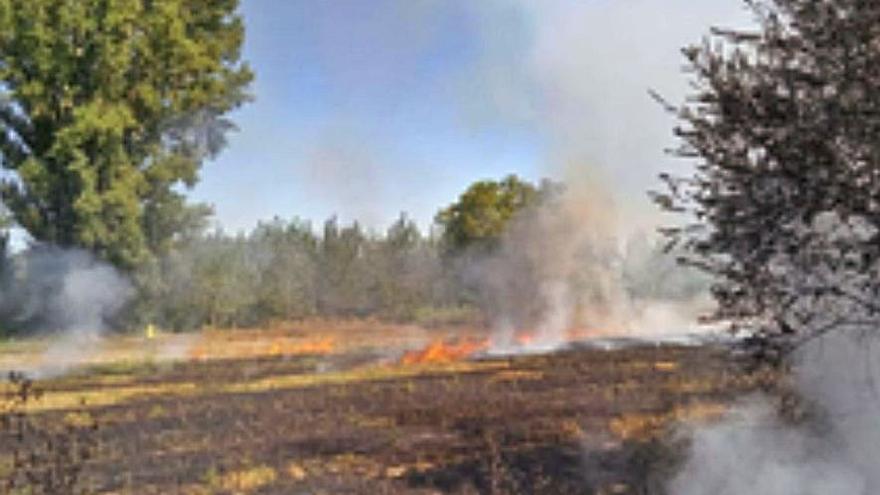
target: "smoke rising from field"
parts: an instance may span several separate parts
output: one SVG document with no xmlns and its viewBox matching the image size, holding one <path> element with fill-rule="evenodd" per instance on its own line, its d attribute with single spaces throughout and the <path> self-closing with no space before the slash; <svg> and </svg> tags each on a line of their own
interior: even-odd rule
<svg viewBox="0 0 880 495">
<path fill-rule="evenodd" d="M 818 416 L 798 424 L 782 421 L 770 397 L 758 397 L 738 406 L 720 423 L 694 428 L 692 449 L 686 463 L 670 485 L 670 492 L 679 495 L 714 493 L 721 495 L 786 495 L 795 494 L 820 495 L 836 493 L 858 495 L 868 495 L 880 492 L 880 424 L 877 420 L 880 409 L 880 398 L 875 367 L 880 354 L 866 337 L 842 330 L 810 344 L 797 356 L 793 375 L 797 391 L 808 401 L 821 407 Z"/>
<path fill-rule="evenodd" d="M 330 209 L 328 213 L 373 228 L 385 225 L 389 220 L 389 211 L 395 214 L 415 208 L 419 199 L 437 180 L 442 171 L 425 169 L 419 165 L 420 159 L 409 157 L 404 159 L 395 147 L 375 132 L 358 126 L 339 123 L 320 129 L 309 146 L 304 161 L 297 164 L 299 185 L 312 196 L 321 198 Z"/>
<path fill-rule="evenodd" d="M 389 164 L 385 164 L 370 147 L 367 139 L 356 137 L 354 132 L 328 131 L 312 149 L 307 162 L 308 173 L 303 177 L 317 196 L 335 200 L 335 206 L 342 215 L 355 215 L 358 220 L 372 224 L 381 218 L 382 212 L 387 210 L 382 203 L 382 198 L 387 197 L 386 186 L 389 182 L 386 171 Z"/>
<path fill-rule="evenodd" d="M 484 57 L 468 78 L 487 86 L 473 97 L 462 100 L 467 113 L 491 114 L 501 121 L 530 123 L 545 143 L 543 162 L 544 173 L 555 177 L 599 176 L 606 195 L 616 201 L 618 228 L 631 231 L 658 224 L 657 213 L 644 192 L 657 187 L 657 174 L 689 166 L 664 154 L 664 149 L 676 145 L 671 130 L 675 121 L 648 96 L 653 89 L 673 101 L 683 100 L 689 88 L 680 71 L 684 61 L 679 49 L 703 37 L 708 26 L 740 27 L 752 24 L 751 15 L 740 0 L 718 0 L 699 2 L 680 0 L 650 0 L 575 2 L 565 0 L 523 1 L 470 2 L 469 11 L 483 34 Z"/>
<path fill-rule="evenodd" d="M 676 265 L 671 255 L 664 254 L 656 241 L 647 234 L 633 235 L 620 226 L 612 200 L 603 189 L 585 181 L 570 181 L 565 189 L 515 217 L 503 235 L 499 248 L 491 254 L 470 259 L 465 270 L 469 285 L 475 287 L 493 328 L 493 350 L 500 352 L 539 351 L 551 350 L 575 338 L 618 336 L 648 337 L 691 332 L 699 313 L 707 311 L 705 285 L 697 274 Z"/>
<path fill-rule="evenodd" d="M 571 327 L 603 334 L 648 336 L 689 331 L 698 317 L 712 308 L 707 295 L 691 272 L 676 267 L 672 256 L 660 256 L 653 230 L 665 223 L 645 192 L 658 186 L 657 173 L 682 166 L 663 153 L 674 144 L 671 118 L 648 97 L 651 88 L 673 100 L 684 97 L 688 85 L 681 75 L 681 48 L 704 34 L 707 25 L 740 26 L 749 24 L 749 14 L 740 2 L 698 2 L 642 0 L 627 2 L 573 2 L 550 0 L 543 2 L 479 2 L 467 7 L 475 26 L 483 33 L 483 57 L 467 78 L 487 87 L 466 91 L 462 103 L 467 116 L 531 125 L 545 143 L 538 167 L 549 177 L 562 177 L 568 188 L 563 197 L 519 218 L 507 234 L 498 255 L 477 262 L 470 272 L 493 315 L 492 320 L 500 346 L 509 347 L 521 330 L 533 331 L 530 347 L 552 348 L 565 340 Z"/>
<path fill-rule="evenodd" d="M 24 371 L 37 376 L 60 374 L 83 361 L 96 351 L 111 319 L 121 310 L 134 291 L 131 282 L 111 266 L 83 250 L 67 250 L 50 246 L 37 246 L 17 256 L 11 266 L 0 295 L 0 309 L 6 321 L 49 337 L 51 343 L 39 362 Z"/>
</svg>

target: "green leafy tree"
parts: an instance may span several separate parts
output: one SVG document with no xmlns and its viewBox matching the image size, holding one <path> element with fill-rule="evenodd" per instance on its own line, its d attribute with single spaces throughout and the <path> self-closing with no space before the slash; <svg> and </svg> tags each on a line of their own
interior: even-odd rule
<svg viewBox="0 0 880 495">
<path fill-rule="evenodd" d="M 520 179 L 513 174 L 500 181 L 487 180 L 475 182 L 452 204 L 438 213 L 435 220 L 442 227 L 442 242 L 446 253 L 458 253 L 468 248 L 491 249 L 497 247 L 502 235 L 511 219 L 519 212 L 532 205 L 536 204 L 542 195 L 541 189 L 526 181 Z"/>
<path fill-rule="evenodd" d="M 225 134 L 233 125 L 222 116 L 247 100 L 246 89 L 253 76 L 239 56 L 245 30 L 234 0 L 0 0 L 0 162 L 12 175 L 1 183 L 0 195 L 17 220 L 37 241 L 87 248 L 122 267 L 131 267 L 148 257 L 150 252 L 167 249 L 169 240 L 207 213 L 203 206 L 194 210 L 186 205 L 180 186 L 194 186 L 202 161 L 222 149 Z"/>
</svg>

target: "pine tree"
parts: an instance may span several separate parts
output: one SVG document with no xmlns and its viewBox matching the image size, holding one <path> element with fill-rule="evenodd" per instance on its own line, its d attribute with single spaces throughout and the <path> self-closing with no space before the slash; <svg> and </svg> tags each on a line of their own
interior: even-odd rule
<svg viewBox="0 0 880 495">
<path fill-rule="evenodd" d="M 225 134 L 233 127 L 224 115 L 247 100 L 246 89 L 253 76 L 239 56 L 245 30 L 234 0 L 0 0 L 0 163 L 8 172 L 0 190 L 0 196 L 18 223 L 38 241 L 86 248 L 122 267 L 131 267 L 168 246 L 168 241 L 204 216 L 206 208 L 187 206 L 180 186 L 194 186 L 202 161 L 222 149 Z"/>
</svg>

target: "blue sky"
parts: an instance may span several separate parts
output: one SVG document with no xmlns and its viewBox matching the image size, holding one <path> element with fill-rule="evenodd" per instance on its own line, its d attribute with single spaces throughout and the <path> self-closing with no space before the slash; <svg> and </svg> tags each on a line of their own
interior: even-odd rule
<svg viewBox="0 0 880 495">
<path fill-rule="evenodd" d="M 698 41 L 711 25 L 741 25 L 748 20 L 739 0 L 607 0 L 242 0 L 247 34 L 244 55 L 256 73 L 253 102 L 232 114 L 241 131 L 231 136 L 230 145 L 216 161 L 206 163 L 192 198 L 215 205 L 217 223 L 232 231 L 253 227 L 260 219 L 301 217 L 318 222 L 336 213 L 344 220 L 359 219 L 373 228 L 383 228 L 404 210 L 426 227 L 437 209 L 451 202 L 471 181 L 515 173 L 530 179 L 592 177 L 614 192 L 619 204 L 647 207 L 645 193 L 659 170 L 675 166 L 663 154 L 673 122 L 646 96 L 651 87 L 675 99 L 683 97 L 686 82 L 678 50 L 685 43 Z"/>
</svg>

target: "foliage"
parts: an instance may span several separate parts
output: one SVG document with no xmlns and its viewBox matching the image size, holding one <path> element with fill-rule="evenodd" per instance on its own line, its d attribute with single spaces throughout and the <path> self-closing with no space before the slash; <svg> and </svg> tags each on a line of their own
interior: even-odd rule
<svg viewBox="0 0 880 495">
<path fill-rule="evenodd" d="M 316 294 L 318 279 L 317 267 L 314 261 L 317 255 L 318 239 L 312 234 L 310 223 L 295 220 L 286 224 L 277 219 L 272 222 L 259 225 L 251 237 L 251 242 L 255 244 L 256 257 L 261 265 L 257 294 L 257 312 L 264 319 L 285 319 L 306 317 L 315 314 L 317 307 Z"/>
<path fill-rule="evenodd" d="M 366 263 L 360 263 L 369 253 L 366 236 L 357 222 L 345 227 L 340 227 L 335 217 L 325 222 L 321 241 L 318 247 L 317 263 L 319 272 L 317 306 L 318 311 L 323 314 L 365 315 L 370 305 Z"/>
<path fill-rule="evenodd" d="M 521 313 L 532 314 L 551 288 L 544 282 L 551 276 L 564 277 L 578 296 L 585 296 L 581 306 L 608 296 L 605 285 L 612 284 L 633 299 L 686 299 L 703 290 L 701 281 L 673 269 L 668 257 L 646 239 L 635 239 L 627 252 L 601 249 L 575 256 L 564 271 L 539 272 L 543 246 L 559 247 L 558 235 L 566 238 L 570 217 L 563 222 L 551 221 L 560 213 L 550 200 L 516 218 L 500 236 L 504 245 L 489 254 L 475 247 L 452 253 L 442 239 L 422 233 L 413 220 L 402 214 L 385 232 L 379 233 L 329 218 L 318 231 L 305 221 L 276 219 L 258 225 L 253 231 L 231 235 L 221 231 L 206 231 L 195 221 L 162 256 L 150 258 L 120 280 L 117 273 L 84 252 L 37 245 L 13 255 L 7 273 L 0 273 L 0 322 L 4 333 L 12 335 L 72 326 L 143 330 L 148 324 L 171 330 L 257 326 L 312 317 L 370 317 L 399 322 L 415 322 L 426 326 L 477 323 L 503 316 L 512 319 Z M 88 322 L 72 323 L 69 310 L 85 306 Z M 544 200 L 556 189 L 546 181 L 536 191 Z M 62 290 L 73 270 L 86 271 L 74 276 L 78 289 Z M 96 295 L 111 296 L 98 315 Z M 126 295 L 131 285 L 137 290 L 133 298 Z M 89 304 L 76 297 L 87 292 Z M 111 270 L 113 277 L 97 276 Z"/>
<path fill-rule="evenodd" d="M 515 215 L 530 206 L 537 204 L 543 193 L 542 189 L 511 174 L 501 181 L 485 180 L 474 183 L 459 197 L 457 201 L 439 212 L 436 217 L 436 221 L 442 228 L 442 240 L 445 250 L 451 253 L 460 253 L 468 248 L 476 248 L 482 250 L 490 250 L 497 247 L 508 224 Z"/>
<path fill-rule="evenodd" d="M 239 60 L 243 34 L 243 24 L 236 12 L 238 0 L 83 0 L 0 0 L 0 163 L 12 176 L 1 183 L 0 195 L 15 216 L 15 220 L 37 240 L 60 245 L 85 247 L 118 265 L 130 268 L 149 257 L 149 253 L 167 250 L 170 240 L 204 215 L 204 207 L 188 208 L 180 189 L 195 184 L 201 162 L 221 150 L 225 134 L 233 125 L 222 116 L 248 99 L 245 90 L 253 75 Z"/>
<path fill-rule="evenodd" d="M 880 314 L 877 298 L 880 293 L 880 153 L 880 35 L 880 4 L 855 0 L 820 2 L 802 0 L 747 1 L 760 24 L 757 32 L 715 30 L 710 40 L 685 49 L 696 91 L 681 108 L 667 107 L 679 115 L 680 156 L 699 160 L 696 172 L 690 177 L 666 177 L 668 191 L 655 197 L 665 208 L 690 214 L 693 224 L 668 230 L 668 234 L 687 249 L 686 261 L 715 276 L 713 292 L 719 304 L 717 317 L 754 332 L 759 349 L 774 358 L 809 339 L 834 329 L 874 330 Z"/>
<path fill-rule="evenodd" d="M 147 265 L 136 273 L 141 293 L 130 310 L 133 323 L 137 327 L 152 322 L 166 328 L 187 329 L 207 325 L 222 327 L 262 324 L 314 316 L 378 316 L 386 319 L 411 321 L 432 308 L 439 311 L 455 305 L 453 281 L 442 268 L 436 241 L 423 236 L 413 221 L 403 215 L 381 236 L 366 232 L 356 223 L 344 226 L 335 217 L 326 221 L 321 235 L 316 234 L 309 223 L 297 219 L 287 222 L 278 219 L 258 225 L 251 233 L 231 236 L 219 231 L 194 237 L 176 248 L 163 259 Z"/>
</svg>

